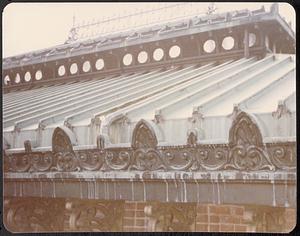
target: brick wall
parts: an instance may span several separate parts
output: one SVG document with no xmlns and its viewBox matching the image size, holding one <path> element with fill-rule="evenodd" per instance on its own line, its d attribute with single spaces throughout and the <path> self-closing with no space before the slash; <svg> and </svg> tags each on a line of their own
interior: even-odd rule
<svg viewBox="0 0 300 236">
<path fill-rule="evenodd" d="M 212 205 L 208 204 L 206 205 L 197 205 L 196 231 L 215 232 L 248 232 L 254 230 L 250 224 L 252 215 L 245 211 L 244 206 L 226 205 Z"/>
<path fill-rule="evenodd" d="M 195 204 L 196 217 L 195 220 L 191 226 L 191 231 L 212 232 L 256 232 L 257 228 L 254 221 L 254 212 L 246 206 L 240 205 L 224 205 L 202 204 Z M 149 225 L 151 220 L 144 212 L 144 208 L 150 204 L 146 202 L 125 202 L 125 210 L 123 220 L 123 231 L 128 232 L 143 232 L 152 231 L 153 228 Z M 296 209 L 285 208 L 283 217 L 285 218 L 286 222 L 281 230 L 283 232 L 289 232 L 294 228 L 296 221 Z"/>
<path fill-rule="evenodd" d="M 142 202 L 126 202 L 124 208 L 123 227 L 123 231 L 126 232 L 147 232 L 148 230 L 148 217 L 145 216 L 144 209 L 147 204 L 148 203 Z"/>
</svg>

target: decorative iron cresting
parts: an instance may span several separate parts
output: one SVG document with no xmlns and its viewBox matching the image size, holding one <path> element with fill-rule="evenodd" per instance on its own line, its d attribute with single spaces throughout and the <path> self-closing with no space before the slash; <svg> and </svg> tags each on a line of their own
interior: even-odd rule
<svg viewBox="0 0 300 236">
<path fill-rule="evenodd" d="M 292 171 L 296 170 L 296 146 L 295 142 L 287 142 L 283 143 L 269 143 L 265 145 L 263 155 L 260 148 L 253 146 L 248 153 L 244 149 L 232 148 L 227 144 L 198 144 L 194 148 L 187 145 L 180 146 L 158 147 L 145 150 L 141 149 L 135 150 L 131 148 L 108 148 L 104 150 L 94 149 L 75 151 L 69 155 L 70 160 L 64 160 L 66 164 L 70 162 L 72 168 L 62 168 L 62 160 L 60 156 L 50 151 L 46 152 L 40 152 L 8 154 L 4 156 L 4 168 L 6 172 L 41 172 L 58 171 L 62 172 L 79 171 L 106 171 L 129 170 L 154 171 L 158 170 L 167 171 L 173 170 L 180 171 L 199 171 L 230 170 L 228 169 L 249 171 L 262 170 L 272 171 L 279 170 L 285 170 Z M 250 158 L 243 166 L 243 158 Z M 239 151 L 242 153 L 234 154 Z"/>
<path fill-rule="evenodd" d="M 239 111 L 235 119 L 229 132 L 229 149 L 230 147 L 229 157 L 233 163 L 227 164 L 226 163 L 226 167 L 231 168 L 236 168 L 242 170 L 250 170 L 267 169 L 271 170 L 275 168 L 274 167 L 271 162 L 269 156 L 266 151 L 265 145 L 263 144 L 262 137 L 261 133 L 254 116 L 242 111 Z"/>
</svg>

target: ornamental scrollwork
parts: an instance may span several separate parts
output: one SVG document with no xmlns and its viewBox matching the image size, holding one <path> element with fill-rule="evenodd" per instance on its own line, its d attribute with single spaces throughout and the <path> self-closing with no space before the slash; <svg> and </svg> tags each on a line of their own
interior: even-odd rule
<svg viewBox="0 0 300 236">
<path fill-rule="evenodd" d="M 255 118 L 244 112 L 239 112 L 235 119 L 229 132 L 229 149 L 230 147 L 229 157 L 232 162 L 226 165 L 226 168 L 250 171 L 266 169 L 270 170 L 274 170 L 274 167 L 269 159 L 268 153 L 266 152 L 265 147 L 262 141 L 262 136 L 260 132 L 259 128 L 255 120 Z"/>
<path fill-rule="evenodd" d="M 133 163 L 130 169 L 143 170 L 153 170 L 164 169 L 164 167 L 161 154 L 160 152 L 152 148 L 143 149 L 142 148 L 135 150 L 133 153 Z"/>
<path fill-rule="evenodd" d="M 225 164 L 229 162 L 228 150 L 227 146 L 219 147 L 216 145 L 210 145 L 205 148 L 202 148 L 198 149 L 196 155 L 197 161 L 202 169 L 207 170 L 218 170 L 222 169 L 225 165 Z"/>
<path fill-rule="evenodd" d="M 96 231 L 100 232 L 117 231 L 122 231 L 122 221 L 124 209 L 124 203 L 121 201 L 114 201 L 100 202 L 97 200 L 68 200 L 65 207 L 70 216 L 68 221 L 70 230 L 73 231 Z"/>
<path fill-rule="evenodd" d="M 163 232 L 183 232 L 193 231 L 195 226 L 196 210 L 196 204 L 190 203 L 179 204 L 177 203 L 153 203 L 150 205 L 145 207 L 145 213 L 150 219 L 150 227 L 151 227 L 150 231 Z"/>
<path fill-rule="evenodd" d="M 37 154 L 33 154 L 31 155 L 32 169 L 36 170 L 41 172 L 50 170 L 50 169 L 52 166 L 54 161 L 53 159 L 53 155 L 49 152 L 45 153 Z"/>
<path fill-rule="evenodd" d="M 6 226 L 10 231 L 15 232 L 44 232 L 59 231 L 63 231 L 64 223 L 64 207 L 65 201 L 61 199 L 35 198 L 29 197 L 31 198 L 10 198 L 4 200 L 4 215 L 3 219 Z"/>
<path fill-rule="evenodd" d="M 120 150 L 116 151 L 115 150 L 113 151 L 107 151 L 105 157 L 105 162 L 107 166 L 108 169 L 115 170 L 122 170 L 127 169 L 130 164 L 131 158 L 131 151 Z"/>
<path fill-rule="evenodd" d="M 267 145 L 268 147 L 268 152 L 271 158 L 272 162 L 278 169 L 289 170 L 295 170 L 296 168 L 296 149 L 295 145 L 286 143 L 288 144 L 279 145 L 273 144 Z"/>
<path fill-rule="evenodd" d="M 77 153 L 77 157 L 78 163 L 80 168 L 84 170 L 94 171 L 95 170 L 99 170 L 102 166 L 104 162 L 105 153 L 102 151 L 80 151 Z"/>
<path fill-rule="evenodd" d="M 171 149 L 173 150 L 169 150 L 163 151 L 163 160 L 167 169 L 172 170 L 189 170 L 193 164 L 195 159 L 194 157 L 194 153 L 192 149 L 183 150 L 177 149 Z"/>
</svg>

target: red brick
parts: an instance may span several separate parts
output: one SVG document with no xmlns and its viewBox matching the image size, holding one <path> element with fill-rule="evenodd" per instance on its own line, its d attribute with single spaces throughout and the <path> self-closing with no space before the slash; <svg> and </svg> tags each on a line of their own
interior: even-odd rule
<svg viewBox="0 0 300 236">
<path fill-rule="evenodd" d="M 138 226 L 145 226 L 145 220 L 143 219 L 136 219 L 136 221 L 135 225 Z"/>
<path fill-rule="evenodd" d="M 234 207 L 230 208 L 232 209 L 232 214 L 235 215 L 243 215 L 244 213 L 244 208 L 242 207 Z"/>
<path fill-rule="evenodd" d="M 137 203 L 137 207 L 135 208 L 138 210 L 142 210 L 143 212 L 146 205 L 145 203 Z"/>
<path fill-rule="evenodd" d="M 219 214 L 228 214 L 229 216 L 230 212 L 230 207 L 226 206 L 215 206 L 211 205 L 210 208 L 210 213 Z"/>
<path fill-rule="evenodd" d="M 210 224 L 209 227 L 209 232 L 219 232 L 219 225 L 217 224 Z"/>
<path fill-rule="evenodd" d="M 123 225 L 126 226 L 134 226 L 134 218 L 123 218 Z"/>
<path fill-rule="evenodd" d="M 234 231 L 237 232 L 246 232 L 247 230 L 247 226 L 245 225 L 234 225 Z"/>
<path fill-rule="evenodd" d="M 210 222 L 215 223 L 219 223 L 220 221 L 219 216 L 215 215 L 210 215 Z"/>
<path fill-rule="evenodd" d="M 208 232 L 208 225 L 206 224 L 196 224 L 196 231 L 207 232 Z"/>
<path fill-rule="evenodd" d="M 124 217 L 135 217 L 135 211 L 130 210 L 132 211 L 125 210 L 124 215 Z"/>
<path fill-rule="evenodd" d="M 198 205 L 197 208 L 197 212 L 200 213 L 207 213 L 208 212 L 208 208 L 207 205 Z"/>
<path fill-rule="evenodd" d="M 136 211 L 136 217 L 145 217 L 145 215 L 144 211 Z"/>
<path fill-rule="evenodd" d="M 135 210 L 136 208 L 136 203 L 126 202 L 124 207 L 126 211 L 126 209 L 128 209 Z"/>
<path fill-rule="evenodd" d="M 198 216 L 197 214 L 196 221 L 198 223 L 207 223 L 208 221 L 208 215 L 204 214 L 199 214 Z"/>
<path fill-rule="evenodd" d="M 220 222 L 223 223 L 239 224 L 241 223 L 241 219 L 237 217 L 233 216 L 222 215 L 218 218 L 220 218 Z"/>
<path fill-rule="evenodd" d="M 220 224 L 220 231 L 225 232 L 233 232 L 234 230 L 234 225 L 230 224 Z"/>
</svg>

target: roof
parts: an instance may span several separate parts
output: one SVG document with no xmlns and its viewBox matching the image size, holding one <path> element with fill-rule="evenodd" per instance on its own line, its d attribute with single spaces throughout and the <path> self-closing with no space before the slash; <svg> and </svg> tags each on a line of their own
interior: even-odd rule
<svg viewBox="0 0 300 236">
<path fill-rule="evenodd" d="M 194 129 L 199 135 L 198 143 L 228 143 L 228 135 L 236 110 L 242 110 L 254 116 L 257 120 L 264 140 L 293 139 L 296 131 L 295 114 L 296 107 L 295 102 L 296 91 L 295 82 L 295 60 L 294 55 L 282 54 L 269 54 L 261 59 L 254 57 L 228 61 L 220 64 L 215 62 L 198 65 L 173 66 L 163 69 L 150 69 L 140 72 L 115 76 L 109 76 L 43 87 L 32 90 L 21 91 L 8 93 L 3 95 L 3 114 L 4 138 L 13 150 L 23 149 L 25 140 L 33 140 L 34 148 L 41 149 L 51 149 L 51 137 L 55 128 L 64 125 L 72 130 L 75 138 L 75 148 L 87 147 L 96 145 L 96 137 L 99 132 L 108 137 L 108 146 L 130 146 L 133 131 L 136 124 L 141 120 L 148 120 L 152 125 L 158 138 L 159 145 L 177 145 L 186 144 L 187 134 Z"/>
<path fill-rule="evenodd" d="M 276 23 L 270 27 L 273 27 L 280 30 L 290 39 L 290 43 L 295 43 L 295 34 L 288 24 L 279 14 L 275 7 L 271 8 L 271 12 L 266 12 L 263 6 L 262 8 L 251 11 L 247 9 L 204 16 L 198 16 L 182 19 L 164 24 L 158 24 L 144 27 L 132 30 L 122 30 L 124 31 L 99 36 L 85 40 L 72 43 L 68 43 L 44 49 L 6 58 L 3 61 L 3 69 L 12 69 L 12 68 L 59 60 L 82 55 L 90 53 L 101 52 L 118 48 L 125 47 L 164 40 L 180 36 L 194 35 L 200 33 L 227 28 L 229 29 L 240 26 L 261 22 L 269 24 L 271 22 Z"/>
</svg>

